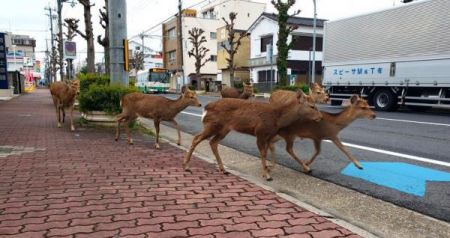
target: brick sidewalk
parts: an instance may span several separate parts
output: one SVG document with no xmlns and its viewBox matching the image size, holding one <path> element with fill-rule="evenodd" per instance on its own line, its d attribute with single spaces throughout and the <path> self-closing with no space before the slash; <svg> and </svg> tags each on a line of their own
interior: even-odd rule
<svg viewBox="0 0 450 238">
<path fill-rule="evenodd" d="M 125 139 L 115 143 L 112 129 L 78 128 L 75 133 L 71 132 L 67 123 L 60 129 L 56 128 L 55 114 L 48 90 L 38 90 L 33 93 L 0 103 L 0 237 L 177 237 L 358 237 L 347 230 L 319 216 L 289 202 L 272 193 L 233 175 L 223 175 L 216 170 L 215 166 L 197 159 L 192 160 L 192 174 L 181 170 L 181 162 L 185 152 L 167 144 L 162 144 L 161 150 L 155 150 L 153 141 L 145 137 L 138 137 L 134 146 L 128 146 Z"/>
</svg>

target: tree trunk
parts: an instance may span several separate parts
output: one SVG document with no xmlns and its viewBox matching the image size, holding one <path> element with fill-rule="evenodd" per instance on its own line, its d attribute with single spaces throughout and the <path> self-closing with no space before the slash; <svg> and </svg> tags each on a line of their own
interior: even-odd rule
<svg viewBox="0 0 450 238">
<path fill-rule="evenodd" d="M 95 72 L 95 52 L 94 37 L 92 24 L 91 17 L 91 7 L 89 4 L 86 6 L 84 6 L 84 16 L 86 31 L 86 36 L 88 37 L 87 42 L 87 70 L 90 74 Z"/>
</svg>

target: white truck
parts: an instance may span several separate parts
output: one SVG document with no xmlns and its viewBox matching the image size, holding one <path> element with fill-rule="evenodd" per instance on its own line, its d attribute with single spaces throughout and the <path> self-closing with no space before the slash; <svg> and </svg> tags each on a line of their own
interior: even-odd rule
<svg viewBox="0 0 450 238">
<path fill-rule="evenodd" d="M 324 40 L 323 59 L 324 73 L 322 83 L 329 91 L 332 104 L 336 105 L 356 93 L 367 99 L 377 110 L 392 111 L 403 105 L 419 110 L 426 109 L 431 107 L 450 108 L 450 0 L 422 0 L 390 9 L 344 19 L 326 22 L 324 29 Z"/>
</svg>

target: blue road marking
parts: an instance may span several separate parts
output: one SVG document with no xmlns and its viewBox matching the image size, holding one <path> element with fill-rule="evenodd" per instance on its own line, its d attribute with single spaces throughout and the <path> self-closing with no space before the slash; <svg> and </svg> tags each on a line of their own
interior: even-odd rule
<svg viewBox="0 0 450 238">
<path fill-rule="evenodd" d="M 362 162 L 363 170 L 359 170 L 352 164 L 350 164 L 343 169 L 341 173 L 345 175 L 362 179 L 376 184 L 382 186 L 387 187 L 406 193 L 424 197 L 426 190 L 426 181 L 437 181 L 450 182 L 450 173 L 438 170 L 423 167 L 406 163 L 396 162 Z"/>
</svg>

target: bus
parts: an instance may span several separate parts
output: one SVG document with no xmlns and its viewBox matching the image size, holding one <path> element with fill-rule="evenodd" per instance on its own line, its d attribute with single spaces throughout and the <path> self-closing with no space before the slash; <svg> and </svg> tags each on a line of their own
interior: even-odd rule
<svg viewBox="0 0 450 238">
<path fill-rule="evenodd" d="M 136 81 L 135 85 L 138 89 L 140 91 L 144 93 L 164 93 L 168 92 L 170 83 L 169 84 L 169 80 L 170 76 L 168 70 L 161 68 L 151 68 L 148 70 L 143 70 L 138 72 L 136 76 Z"/>
</svg>

